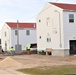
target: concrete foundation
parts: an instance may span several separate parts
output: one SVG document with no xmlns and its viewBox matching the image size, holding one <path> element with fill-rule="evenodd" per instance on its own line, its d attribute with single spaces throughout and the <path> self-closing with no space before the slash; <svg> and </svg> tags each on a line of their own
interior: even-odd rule
<svg viewBox="0 0 76 75">
<path fill-rule="evenodd" d="M 64 49 L 66 50 L 61 49 L 57 49 L 52 51 L 52 56 L 69 56 L 70 54 L 69 53 L 69 49 Z"/>
</svg>

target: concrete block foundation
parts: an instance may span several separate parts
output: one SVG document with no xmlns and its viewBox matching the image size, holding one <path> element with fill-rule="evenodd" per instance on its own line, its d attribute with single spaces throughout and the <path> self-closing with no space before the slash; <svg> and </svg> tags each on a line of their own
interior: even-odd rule
<svg viewBox="0 0 76 75">
<path fill-rule="evenodd" d="M 69 49 L 56 49 L 52 51 L 52 56 L 69 56 L 70 54 L 69 53 Z"/>
</svg>

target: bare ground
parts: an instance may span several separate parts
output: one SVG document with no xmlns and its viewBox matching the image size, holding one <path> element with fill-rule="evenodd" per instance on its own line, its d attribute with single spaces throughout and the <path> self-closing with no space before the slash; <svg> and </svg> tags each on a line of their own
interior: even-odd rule
<svg viewBox="0 0 76 75">
<path fill-rule="evenodd" d="M 27 74 L 23 74 L 21 73 L 16 71 L 16 69 L 23 68 L 30 68 L 42 66 L 42 67 L 47 66 L 54 66 L 67 65 L 76 65 L 76 56 L 68 56 L 64 57 L 56 56 L 58 57 L 47 55 L 40 55 L 36 54 L 26 55 L 21 55 L 9 56 L 0 54 L 0 61 L 4 60 L 6 57 L 10 57 L 15 60 L 22 64 L 24 64 L 20 67 L 14 67 L 16 68 L 10 67 L 5 67 L 7 68 L 1 67 L 0 70 L 0 75 L 7 75 L 5 74 L 14 75 L 25 75 Z M 5 61 L 5 63 L 6 63 L 6 62 Z M 14 63 L 13 62 L 13 64 L 14 64 Z"/>
</svg>

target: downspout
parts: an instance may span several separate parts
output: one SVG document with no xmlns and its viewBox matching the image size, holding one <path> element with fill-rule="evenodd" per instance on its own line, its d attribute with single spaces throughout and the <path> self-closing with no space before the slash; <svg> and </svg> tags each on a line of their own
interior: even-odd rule
<svg viewBox="0 0 76 75">
<path fill-rule="evenodd" d="M 60 45 L 59 45 L 61 49 L 62 45 L 61 40 L 61 24 L 60 13 L 60 12 L 56 10 L 54 11 L 59 13 L 59 26 L 60 38 Z"/>
</svg>

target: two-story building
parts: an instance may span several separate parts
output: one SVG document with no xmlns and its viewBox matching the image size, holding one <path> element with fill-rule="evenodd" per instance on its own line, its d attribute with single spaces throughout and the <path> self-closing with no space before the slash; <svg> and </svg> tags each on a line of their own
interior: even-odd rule
<svg viewBox="0 0 76 75">
<path fill-rule="evenodd" d="M 52 50 L 52 56 L 67 56 L 72 54 L 76 54 L 76 4 L 70 4 L 60 3 L 56 3 L 48 2 L 39 14 L 38 14 L 36 22 L 37 22 L 37 47 L 38 51 L 43 50 L 49 49 Z"/>
<path fill-rule="evenodd" d="M 21 52 L 23 51 L 21 50 L 26 50 L 26 46 L 29 44 L 37 43 L 36 36 L 36 23 L 22 23 L 10 22 L 6 22 L 2 28 L 1 31 L 1 38 L 2 44 L 1 42 L 3 50 L 8 51 L 12 45 L 16 51 Z"/>
</svg>

